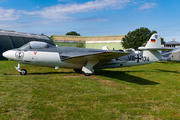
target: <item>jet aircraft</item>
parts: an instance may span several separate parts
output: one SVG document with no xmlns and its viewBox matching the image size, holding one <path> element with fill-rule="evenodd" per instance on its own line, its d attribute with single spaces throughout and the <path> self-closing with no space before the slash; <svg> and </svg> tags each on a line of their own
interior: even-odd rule
<svg viewBox="0 0 180 120">
<path fill-rule="evenodd" d="M 180 61 L 180 48 L 171 48 L 171 50 L 169 51 L 163 51 L 162 56 L 162 60 L 171 61 Z"/>
<path fill-rule="evenodd" d="M 120 51 L 103 50 L 97 49 L 80 48 L 66 47 L 60 47 L 51 45 L 47 43 L 43 42 L 32 41 L 19 48 L 15 49 L 9 50 L 3 53 L 3 56 L 7 58 L 8 59 L 13 60 L 18 62 L 18 67 L 15 67 L 17 71 L 19 71 L 21 75 L 26 75 L 27 73 L 26 69 L 21 69 L 21 63 L 23 64 L 27 64 L 39 66 L 51 67 L 55 67 L 55 69 L 59 68 L 67 68 L 74 69 L 74 71 L 79 73 L 82 72 L 85 76 L 91 75 L 94 73 L 94 69 L 113 68 L 125 67 L 129 66 L 142 65 L 152 63 L 161 60 L 161 50 L 164 48 L 161 48 L 161 40 L 159 35 L 157 34 L 153 34 L 147 43 L 145 47 L 139 47 L 139 49 L 143 51 L 140 53 L 130 52 L 132 53 Z"/>
</svg>

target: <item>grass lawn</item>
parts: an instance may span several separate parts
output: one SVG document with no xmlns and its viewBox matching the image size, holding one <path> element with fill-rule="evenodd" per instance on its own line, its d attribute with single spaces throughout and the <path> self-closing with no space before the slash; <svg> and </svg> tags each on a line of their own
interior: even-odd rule
<svg viewBox="0 0 180 120">
<path fill-rule="evenodd" d="M 22 76 L 15 70 L 14 65 L 17 66 L 17 62 L 9 61 L 0 61 L 0 119 L 4 120 L 9 119 L 19 120 L 22 119 L 46 120 L 55 119 L 83 119 L 87 120 L 100 119 L 104 120 L 115 119 L 155 119 L 159 120 L 168 119 L 180 119 L 180 62 L 159 62 L 147 65 L 113 69 L 95 70 L 96 74 L 88 77 L 77 73 L 70 69 L 63 69 L 61 68 L 57 70 L 49 68 L 33 66 L 30 68 L 24 65 L 21 67 L 28 70 L 28 75 Z"/>
</svg>

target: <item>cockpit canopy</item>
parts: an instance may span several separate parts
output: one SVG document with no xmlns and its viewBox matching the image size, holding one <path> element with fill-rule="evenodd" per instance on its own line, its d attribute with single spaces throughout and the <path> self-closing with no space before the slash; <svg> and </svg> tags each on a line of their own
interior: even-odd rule
<svg viewBox="0 0 180 120">
<path fill-rule="evenodd" d="M 45 42 L 33 41 L 32 41 L 28 43 L 19 48 L 20 49 L 24 50 L 27 49 L 39 49 L 52 47 L 54 45 L 51 45 Z"/>
</svg>

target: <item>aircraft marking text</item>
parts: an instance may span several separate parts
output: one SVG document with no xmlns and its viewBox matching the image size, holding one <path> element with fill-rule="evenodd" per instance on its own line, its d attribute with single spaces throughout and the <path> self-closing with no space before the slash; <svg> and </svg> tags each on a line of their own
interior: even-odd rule
<svg viewBox="0 0 180 120">
<path fill-rule="evenodd" d="M 128 59 L 129 61 L 133 61 L 137 60 L 138 63 L 140 60 L 144 62 L 149 62 L 149 57 L 143 56 L 141 56 L 137 54 L 136 56 L 132 55 L 128 55 Z"/>
</svg>

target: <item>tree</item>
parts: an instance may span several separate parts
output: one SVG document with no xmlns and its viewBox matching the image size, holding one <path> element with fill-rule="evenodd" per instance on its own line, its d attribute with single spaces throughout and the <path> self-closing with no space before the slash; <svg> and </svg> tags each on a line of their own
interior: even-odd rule
<svg viewBox="0 0 180 120">
<path fill-rule="evenodd" d="M 161 37 L 161 44 L 165 44 L 166 42 L 165 43 L 164 38 Z"/>
<path fill-rule="evenodd" d="M 125 34 L 125 36 L 122 40 L 122 44 L 123 48 L 127 49 L 128 48 L 138 49 L 138 47 L 143 46 L 144 43 L 148 43 L 147 42 L 151 36 L 153 34 L 158 32 L 156 31 L 150 31 L 148 28 L 143 27 L 139 28 L 131 32 L 130 30 L 126 36 Z M 162 41 L 164 42 L 164 40 L 162 37 L 161 40 Z"/>
<path fill-rule="evenodd" d="M 45 36 L 44 35 L 46 34 L 41 33 L 41 35 Z"/>
<path fill-rule="evenodd" d="M 81 41 L 79 41 L 76 46 L 76 47 L 83 48 L 85 47 L 83 42 Z"/>
<path fill-rule="evenodd" d="M 76 31 L 72 31 L 65 34 L 68 35 L 80 36 L 81 35 L 76 32 Z"/>
<path fill-rule="evenodd" d="M 51 41 L 52 39 L 55 43 L 55 40 L 52 34 L 50 37 Z"/>
</svg>

